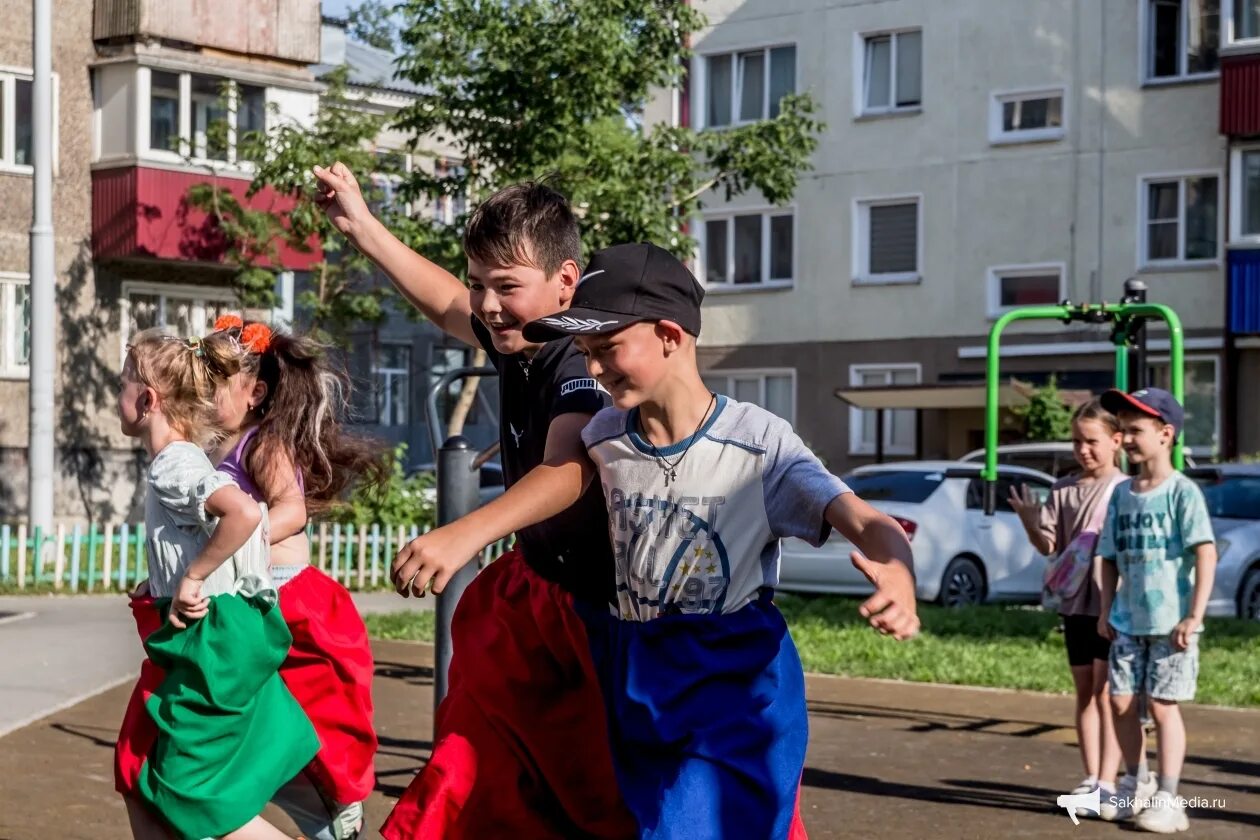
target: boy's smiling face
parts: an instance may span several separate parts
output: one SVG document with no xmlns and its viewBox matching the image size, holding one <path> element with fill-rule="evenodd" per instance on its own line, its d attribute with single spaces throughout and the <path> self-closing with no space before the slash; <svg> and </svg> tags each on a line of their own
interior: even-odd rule
<svg viewBox="0 0 1260 840">
<path fill-rule="evenodd" d="M 575 336 L 574 343 L 586 357 L 588 371 L 610 394 L 616 407 L 626 411 L 656 396 L 662 381 L 670 374 L 670 357 L 688 337 L 681 327 L 669 321 L 636 323 L 615 332 L 603 335 Z"/>
<path fill-rule="evenodd" d="M 570 303 L 581 271 L 574 261 L 566 260 L 555 274 L 549 277 L 542 268 L 526 263 L 501 266 L 489 265 L 469 256 L 468 261 L 468 276 L 470 291 L 470 302 L 473 313 L 489 330 L 495 349 L 506 355 L 522 352 L 531 353 L 543 345 L 526 341 L 521 332 L 526 323 L 566 309 Z"/>
<path fill-rule="evenodd" d="M 1135 411 L 1122 411 L 1117 416 L 1123 437 L 1123 445 L 1129 461 L 1136 465 L 1154 461 L 1161 457 L 1169 457 L 1176 430 L 1161 419 Z"/>
</svg>

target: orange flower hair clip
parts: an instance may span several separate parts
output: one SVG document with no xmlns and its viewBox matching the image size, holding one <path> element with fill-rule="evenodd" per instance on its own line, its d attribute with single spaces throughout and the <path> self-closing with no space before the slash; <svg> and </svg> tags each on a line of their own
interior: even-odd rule
<svg viewBox="0 0 1260 840">
<path fill-rule="evenodd" d="M 272 339 L 272 333 L 269 327 L 262 323 L 254 322 L 244 327 L 241 332 L 240 340 L 242 345 L 252 353 L 257 354 L 264 354 L 268 349 Z"/>
<path fill-rule="evenodd" d="M 217 332 L 235 329 L 242 329 L 244 325 L 242 318 L 234 314 L 226 314 L 219 317 L 214 324 L 213 331 Z"/>
</svg>

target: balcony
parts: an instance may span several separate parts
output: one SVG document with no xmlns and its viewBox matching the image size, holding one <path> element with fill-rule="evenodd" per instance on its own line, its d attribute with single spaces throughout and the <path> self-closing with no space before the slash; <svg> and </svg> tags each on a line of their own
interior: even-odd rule
<svg viewBox="0 0 1260 840">
<path fill-rule="evenodd" d="M 190 187 L 211 180 L 207 174 L 187 171 L 172 171 L 141 166 L 96 170 L 92 179 L 93 252 L 97 260 L 159 259 L 201 263 L 222 262 L 227 246 L 222 231 L 213 219 L 189 206 L 186 197 Z M 306 252 L 284 247 L 279 252 L 280 268 L 288 270 L 306 270 L 322 259 L 317 242 L 311 241 L 312 251 Z M 248 201 L 249 207 L 284 212 L 294 207 L 294 200 L 266 188 Z M 219 184 L 243 202 L 248 180 L 223 178 Z"/>
<path fill-rule="evenodd" d="M 1235 138 L 1260 135 L 1260 55 L 1234 55 L 1223 57 L 1221 66 L 1220 103 L 1220 133 L 1228 137 Z"/>
<path fill-rule="evenodd" d="M 320 60 L 320 39 L 321 17 L 319 0 L 95 0 L 93 38 L 99 42 L 150 40 L 166 41 L 306 64 L 314 64 Z"/>
</svg>

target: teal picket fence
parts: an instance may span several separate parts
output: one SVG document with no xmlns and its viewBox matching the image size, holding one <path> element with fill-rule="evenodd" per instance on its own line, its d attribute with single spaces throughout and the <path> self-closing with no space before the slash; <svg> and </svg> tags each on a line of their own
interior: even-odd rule
<svg viewBox="0 0 1260 840">
<path fill-rule="evenodd" d="M 78 523 L 59 525 L 49 532 L 21 524 L 0 524 L 0 590 L 81 592 L 128 591 L 147 577 L 146 537 L 143 524 L 97 524 Z M 378 588 L 389 585 L 389 568 L 400 547 L 429 529 L 418 527 L 316 523 L 306 529 L 311 545 L 311 562 L 352 591 Z M 483 567 L 511 546 L 510 538 L 484 548 L 477 561 Z"/>
</svg>

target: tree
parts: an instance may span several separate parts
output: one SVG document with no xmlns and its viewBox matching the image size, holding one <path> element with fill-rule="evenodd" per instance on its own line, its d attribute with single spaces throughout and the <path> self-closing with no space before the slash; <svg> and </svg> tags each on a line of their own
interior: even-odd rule
<svg viewBox="0 0 1260 840">
<path fill-rule="evenodd" d="M 348 32 L 351 37 L 377 48 L 392 52 L 396 50 L 397 28 L 394 5 L 380 0 L 364 0 L 347 11 Z"/>
<path fill-rule="evenodd" d="M 398 64 L 401 74 L 422 89 L 415 102 L 400 113 L 397 123 L 417 137 L 433 136 L 459 147 L 466 165 L 440 173 L 416 172 L 409 178 L 408 193 L 429 197 L 461 194 L 480 195 L 521 180 L 547 176 L 572 200 L 581 218 L 584 245 L 589 251 L 626 241 L 652 240 L 683 257 L 695 250 L 687 225 L 713 190 L 728 197 L 755 189 L 773 205 L 789 201 L 815 147 L 822 125 L 814 116 L 817 107 L 808 95 L 784 96 L 773 119 L 702 133 L 688 127 L 643 124 L 643 114 L 653 91 L 678 85 L 691 52 L 685 45 L 705 22 L 700 12 L 676 0 L 515 0 L 493 4 L 477 0 L 409 0 L 400 7 L 402 52 Z M 407 231 L 413 244 L 428 253 L 458 253 L 451 243 L 459 230 L 417 226 Z"/>
<path fill-rule="evenodd" d="M 238 157 L 258 162 L 246 196 L 251 199 L 269 186 L 287 202 L 260 207 L 236 198 L 218 178 L 191 187 L 188 194 L 188 204 L 209 214 L 217 223 L 225 244 L 224 262 L 235 269 L 234 281 L 244 307 L 269 308 L 276 304 L 274 289 L 281 247 L 310 252 L 316 242 L 324 257 L 312 267 L 312 287 L 302 291 L 296 299 L 325 337 L 344 344 L 349 331 L 358 323 L 379 324 L 386 316 L 384 303 L 393 291 L 376 281 L 370 263 L 346 242 L 308 197 L 312 166 L 340 159 L 358 173 L 374 173 L 380 183 L 401 173 L 401 166 L 390 156 L 376 154 L 373 143 L 385 124 L 385 117 L 364 109 L 347 91 L 344 67 L 330 75 L 313 127 L 280 121 L 265 134 L 254 133 L 237 139 Z M 370 199 L 378 204 L 378 213 L 390 217 L 397 211 L 370 182 L 364 185 Z M 226 132 L 225 124 L 214 125 L 211 132 Z"/>
<path fill-rule="evenodd" d="M 1072 412 L 1062 399 L 1057 386 L 1056 377 L 1052 376 L 1045 386 L 1034 387 L 1018 382 L 1016 388 L 1028 398 L 1027 405 L 1012 407 L 1011 412 L 1024 423 L 1025 439 L 1031 442 L 1049 442 L 1070 440 L 1072 435 L 1071 422 Z"/>
</svg>

